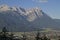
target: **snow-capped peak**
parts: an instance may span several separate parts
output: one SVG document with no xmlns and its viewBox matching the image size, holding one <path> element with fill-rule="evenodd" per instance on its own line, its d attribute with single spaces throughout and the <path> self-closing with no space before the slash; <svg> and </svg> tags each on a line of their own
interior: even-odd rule
<svg viewBox="0 0 60 40">
<path fill-rule="evenodd" d="M 10 10 L 8 5 L 4 5 L 6 4 L 0 6 L 0 11 L 5 11 Z"/>
</svg>

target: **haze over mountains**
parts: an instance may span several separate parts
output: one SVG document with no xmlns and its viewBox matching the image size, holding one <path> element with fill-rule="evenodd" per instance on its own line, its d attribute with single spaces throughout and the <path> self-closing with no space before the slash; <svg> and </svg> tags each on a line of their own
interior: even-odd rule
<svg viewBox="0 0 60 40">
<path fill-rule="evenodd" d="M 58 28 L 56 29 L 60 28 L 59 25 L 60 27 L 60 22 L 56 21 L 58 20 L 53 19 L 43 12 L 41 8 L 35 7 L 36 8 L 25 9 L 21 7 L 10 7 L 6 5 L 2 5 L 1 7 L 0 5 L 0 29 L 4 27 L 7 27 L 9 31 L 33 31 L 37 29 L 46 28 L 51 28 L 55 29 Z"/>
</svg>

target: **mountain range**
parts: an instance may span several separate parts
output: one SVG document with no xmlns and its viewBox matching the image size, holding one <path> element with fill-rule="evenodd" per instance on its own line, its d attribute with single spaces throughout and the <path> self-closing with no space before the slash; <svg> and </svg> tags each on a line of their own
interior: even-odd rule
<svg viewBox="0 0 60 40">
<path fill-rule="evenodd" d="M 21 7 L 18 7 L 14 6 L 16 7 L 11 7 L 7 5 L 1 5 L 0 8 L 0 29 L 4 28 L 2 27 L 8 27 L 6 28 L 10 31 L 34 31 L 39 29 L 46 28 L 59 29 L 60 27 L 59 28 L 60 24 L 60 19 L 53 19 L 47 15 L 47 14 L 43 12 L 41 8 L 37 7 L 33 8 L 25 9 Z"/>
</svg>

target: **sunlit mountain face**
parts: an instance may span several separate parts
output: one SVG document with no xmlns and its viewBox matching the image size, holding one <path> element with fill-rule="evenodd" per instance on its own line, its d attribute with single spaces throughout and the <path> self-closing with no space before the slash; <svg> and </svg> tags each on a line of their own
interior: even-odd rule
<svg viewBox="0 0 60 40">
<path fill-rule="evenodd" d="M 7 5 L 4 5 L 0 6 L 0 28 L 7 27 L 9 31 L 35 31 L 36 29 L 47 28 L 59 28 L 60 24 L 59 26 L 60 23 L 57 22 L 53 19 L 43 12 L 41 8 L 37 7 L 33 8 L 25 9 L 21 7 L 10 7 Z"/>
</svg>

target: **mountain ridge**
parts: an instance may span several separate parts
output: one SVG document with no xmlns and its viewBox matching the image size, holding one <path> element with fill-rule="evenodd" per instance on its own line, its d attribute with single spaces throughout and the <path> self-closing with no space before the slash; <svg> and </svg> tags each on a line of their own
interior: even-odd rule
<svg viewBox="0 0 60 40">
<path fill-rule="evenodd" d="M 60 25 L 56 22 L 53 20 L 55 19 L 53 19 L 43 12 L 42 9 L 38 8 L 39 7 L 35 8 L 37 7 L 30 9 L 27 10 L 21 7 L 9 7 L 6 5 L 5 7 L 5 5 L 2 7 L 0 7 L 0 20 L 1 18 L 0 23 L 0 28 L 6 27 L 10 30 L 8 31 L 35 31 L 37 28 L 37 30 L 41 28 L 55 28 L 59 28 Z M 4 10 L 3 11 L 3 9 L 4 9 Z M 8 11 L 8 9 L 9 9 L 9 10 Z M 57 27 L 57 26 L 58 26 L 59 27 Z"/>
</svg>

